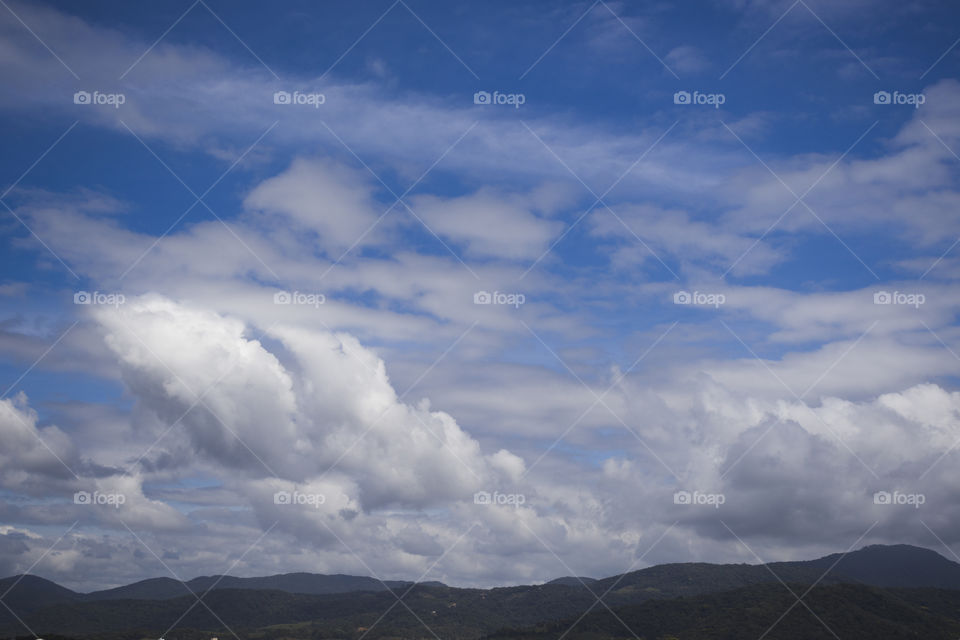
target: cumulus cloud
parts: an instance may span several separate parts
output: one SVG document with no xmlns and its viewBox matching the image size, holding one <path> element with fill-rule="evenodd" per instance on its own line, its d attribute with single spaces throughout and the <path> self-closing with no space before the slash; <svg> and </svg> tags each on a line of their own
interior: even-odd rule
<svg viewBox="0 0 960 640">
<path fill-rule="evenodd" d="M 8 489 L 26 481 L 23 487 L 30 494 L 49 489 L 43 486 L 33 487 L 31 483 L 41 477 L 56 480 L 69 480 L 73 474 L 67 461 L 77 465 L 77 451 L 67 434 L 55 426 L 37 427 L 37 413 L 29 407 L 26 395 L 21 392 L 10 399 L 0 400 L 0 429 L 2 429 L 4 446 L 0 455 L 3 483 Z"/>
<path fill-rule="evenodd" d="M 489 464 L 475 443 L 446 412 L 431 411 L 427 402 L 405 404 L 390 384 L 384 362 L 347 334 L 280 326 L 269 327 L 265 334 L 280 348 L 285 363 L 249 334 L 249 329 L 240 319 L 223 317 L 215 312 L 188 308 L 158 296 L 146 296 L 116 309 L 98 309 L 97 319 L 104 328 L 106 342 L 119 360 L 125 381 L 140 401 L 170 426 L 181 424 L 195 452 L 203 458 L 255 478 L 271 477 L 294 482 L 318 481 L 333 469 L 336 478 L 346 475 L 352 488 L 344 487 L 366 510 L 391 504 L 420 507 L 470 495 L 490 474 Z"/>
<path fill-rule="evenodd" d="M 37 413 L 29 407 L 25 394 L 21 393 L 12 399 L 0 400 L 0 429 L 4 444 L 0 481 L 5 489 L 37 498 L 43 497 L 61 501 L 65 499 L 72 503 L 65 510 L 55 503 L 46 502 L 26 509 L 30 519 L 49 522 L 63 521 L 65 516 L 90 523 L 111 526 L 127 525 L 160 530 L 180 529 L 185 521 L 181 514 L 165 503 L 147 498 L 142 491 L 142 478 L 119 469 L 102 466 L 82 453 L 82 448 L 66 433 L 54 425 L 39 427 Z"/>
</svg>

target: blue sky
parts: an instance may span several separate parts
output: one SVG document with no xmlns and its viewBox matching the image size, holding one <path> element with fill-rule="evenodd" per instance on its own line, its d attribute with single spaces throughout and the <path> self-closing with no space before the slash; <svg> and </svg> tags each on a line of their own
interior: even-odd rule
<svg viewBox="0 0 960 640">
<path fill-rule="evenodd" d="M 957 311 L 960 15 L 951 3 L 723 1 L 694 3 L 289 3 L 274 5 L 204 1 L 135 7 L 122 3 L 7 3 L 0 12 L 4 94 L 0 97 L 4 218 L 0 231 L 0 372 L 3 434 L 0 574 L 35 571 L 77 588 L 103 587 L 152 575 L 220 573 L 256 541 L 263 552 L 232 567 L 245 576 L 302 569 L 413 578 L 486 585 L 622 572 L 636 562 L 781 559 L 844 549 L 856 541 L 916 543 L 954 553 L 959 509 L 949 494 L 960 432 Z M 924 492 L 927 511 L 873 503 L 876 491 Z M 675 503 L 677 491 L 725 494 L 721 510 Z M 323 507 L 302 509 L 272 499 L 279 491 L 324 495 Z M 521 508 L 473 503 L 478 490 L 526 496 Z M 124 495 L 123 507 L 76 503 L 77 492 Z M 322 104 L 282 104 L 276 92 L 322 96 Z M 521 105 L 474 103 L 477 92 L 515 96 Z M 75 304 L 77 292 L 98 293 L 120 303 Z M 476 304 L 476 293 L 509 295 L 515 304 Z M 80 91 L 121 105 L 76 103 Z"/>
</svg>

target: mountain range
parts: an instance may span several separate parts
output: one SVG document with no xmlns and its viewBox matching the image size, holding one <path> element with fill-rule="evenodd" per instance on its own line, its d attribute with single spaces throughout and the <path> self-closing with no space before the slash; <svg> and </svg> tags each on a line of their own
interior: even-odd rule
<svg viewBox="0 0 960 640">
<path fill-rule="evenodd" d="M 633 628 L 646 630 L 642 638 L 751 637 L 756 638 L 788 608 L 773 637 L 818 637 L 829 629 L 844 627 L 847 637 L 960 637 L 960 565 L 929 549 L 903 545 L 878 545 L 812 560 L 770 563 L 765 565 L 690 563 L 665 564 L 606 578 L 562 577 L 541 585 L 478 589 L 454 588 L 441 583 L 383 582 L 370 577 L 297 573 L 261 577 L 205 576 L 183 582 L 167 578 L 149 579 L 103 591 L 82 594 L 36 576 L 14 576 L 1 580 L 0 637 L 24 635 L 28 628 L 39 634 L 118 640 L 165 637 L 187 640 L 220 636 L 263 639 L 324 638 L 417 638 L 438 636 L 444 638 L 555 638 L 567 631 L 567 637 L 588 639 L 634 637 Z M 801 603 L 796 597 L 810 591 Z"/>
</svg>

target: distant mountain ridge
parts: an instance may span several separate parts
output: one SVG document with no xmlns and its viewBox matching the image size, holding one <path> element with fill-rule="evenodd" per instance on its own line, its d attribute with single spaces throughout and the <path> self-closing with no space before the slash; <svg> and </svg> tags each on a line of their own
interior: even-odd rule
<svg viewBox="0 0 960 640">
<path fill-rule="evenodd" d="M 717 581 L 727 588 L 735 588 L 761 582 L 781 580 L 787 582 L 812 583 L 818 580 L 827 583 L 860 583 L 880 587 L 960 589 L 960 563 L 955 562 L 930 549 L 901 544 L 897 545 L 870 545 L 853 552 L 832 554 L 814 560 L 777 562 L 757 565 L 743 564 L 679 563 L 658 565 L 632 572 L 600 579 L 567 577 L 557 579 L 546 584 L 564 584 L 575 587 L 588 587 L 599 594 L 611 589 L 611 593 L 632 589 L 654 589 L 667 582 Z"/>
<path fill-rule="evenodd" d="M 812 560 L 769 563 L 765 565 L 739 564 L 684 563 L 665 564 L 599 579 L 588 577 L 565 576 L 548 581 L 547 585 L 586 586 L 597 592 L 647 587 L 673 577 L 687 576 L 686 581 L 721 575 L 734 587 L 775 579 L 774 575 L 785 581 L 803 582 L 816 580 L 829 569 L 827 581 L 859 582 L 880 587 L 922 587 L 960 589 L 960 565 L 929 549 L 902 544 L 898 545 L 872 545 L 844 554 L 839 553 Z M 318 595 L 403 588 L 411 586 L 414 582 L 393 580 L 382 581 L 371 577 L 340 574 L 320 574 L 298 572 L 246 578 L 224 575 L 200 576 L 185 582 L 165 577 L 151 578 L 114 588 L 81 594 L 35 575 L 16 576 L 0 579 L 0 593 L 6 592 L 15 582 L 20 581 L 5 601 L 16 595 L 33 604 L 40 600 L 47 603 L 125 599 L 146 600 L 175 598 L 217 589 L 275 590 L 291 593 Z M 423 586 L 444 587 L 440 581 L 419 582 Z"/>
<path fill-rule="evenodd" d="M 30 575 L 23 575 L 0 579 L 0 594 L 6 594 L 2 600 L 14 611 L 30 612 L 49 606 L 80 601 L 84 595 L 73 591 L 46 579 Z"/>
<path fill-rule="evenodd" d="M 595 607 L 588 624 L 602 627 L 609 624 L 596 617 L 596 598 L 647 625 L 662 622 L 651 600 L 667 603 L 679 612 L 688 609 L 686 602 L 701 602 L 711 615 L 695 623 L 727 622 L 727 603 L 746 603 L 750 596 L 712 597 L 718 594 L 751 594 L 753 589 L 772 606 L 780 600 L 781 581 L 795 585 L 817 585 L 823 594 L 846 594 L 850 607 L 863 609 L 899 590 L 925 588 L 941 604 L 937 620 L 923 618 L 937 634 L 952 632 L 954 617 L 960 622 L 960 565 L 929 549 L 900 545 L 875 545 L 845 554 L 832 554 L 815 560 L 771 563 L 767 565 L 690 563 L 665 564 L 602 579 L 565 576 L 540 585 L 478 589 L 453 588 L 439 583 L 385 582 L 360 576 L 295 573 L 261 577 L 203 576 L 184 582 L 168 578 L 155 578 L 83 595 L 36 576 L 10 577 L 0 581 L 4 602 L 40 634 L 80 634 L 90 638 L 126 638 L 132 632 L 143 638 L 177 623 L 195 630 L 197 639 L 207 632 L 223 632 L 220 621 L 204 607 L 194 606 L 180 624 L 176 622 L 201 594 L 227 622 L 249 629 L 279 625 L 287 636 L 272 628 L 257 638 L 355 637 L 354 630 L 371 625 L 383 611 L 393 611 L 383 624 L 404 638 L 426 619 L 445 636 L 474 639 L 509 628 L 520 637 L 537 636 L 554 624 Z M 0 609 L 0 633 L 23 632 L 22 622 Z M 916 613 L 912 604 L 890 619 L 877 617 L 877 630 L 888 624 L 897 625 Z M 407 607 L 391 607 L 401 595 Z M 852 591 L 830 591 L 846 584 Z M 799 618 L 797 634 L 807 627 Z M 892 599 L 879 610 L 896 605 Z"/>
<path fill-rule="evenodd" d="M 833 554 L 814 560 L 799 562 L 775 563 L 770 566 L 776 570 L 777 566 L 800 565 L 826 570 L 835 564 L 831 574 L 844 576 L 866 584 L 883 587 L 928 587 L 950 589 L 960 589 L 960 563 L 952 561 L 930 549 L 901 544 L 897 545 L 872 545 L 847 554 Z"/>
<path fill-rule="evenodd" d="M 377 591 L 407 587 L 414 583 L 406 581 L 382 581 L 369 577 L 338 574 L 315 574 L 300 572 L 260 577 L 243 578 L 231 576 L 203 576 L 184 582 L 168 578 L 150 579 L 112 589 L 93 592 L 86 595 L 86 599 L 95 601 L 104 600 L 127 599 L 147 600 L 176 598 L 194 593 L 198 595 L 212 589 L 274 590 L 292 593 L 318 595 L 364 591 Z M 434 587 L 443 583 L 428 583 Z"/>
<path fill-rule="evenodd" d="M 586 585 L 588 586 L 593 583 L 597 582 L 597 579 L 588 577 L 566 576 L 554 579 L 547 582 L 544 584 L 553 585 L 582 586 Z"/>
<path fill-rule="evenodd" d="M 152 578 L 110 589 L 85 593 L 75 592 L 46 579 L 30 575 L 13 576 L 0 579 L 0 593 L 10 592 L 3 600 L 16 610 L 34 611 L 47 606 L 63 603 L 75 603 L 114 600 L 163 600 L 201 594 L 211 589 L 270 590 L 311 595 L 320 595 L 367 591 L 382 591 L 413 586 L 413 581 L 380 581 L 372 577 L 332 574 L 291 573 L 260 577 L 242 578 L 231 576 L 203 576 L 184 582 L 170 578 Z M 420 583 L 427 586 L 446 586 L 439 582 Z"/>
</svg>

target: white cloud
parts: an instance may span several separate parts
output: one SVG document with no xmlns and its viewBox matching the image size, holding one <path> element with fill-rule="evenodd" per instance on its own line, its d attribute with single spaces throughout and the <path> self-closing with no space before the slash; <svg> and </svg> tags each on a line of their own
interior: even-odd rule
<svg viewBox="0 0 960 640">
<path fill-rule="evenodd" d="M 243 205 L 250 209 L 276 215 L 297 226 L 315 233 L 317 244 L 323 249 L 335 254 L 330 257 L 338 258 L 342 252 L 364 238 L 381 214 L 370 197 L 372 186 L 368 175 L 325 160 L 296 159 L 288 169 L 278 176 L 262 181 L 246 198 Z M 267 221 L 271 228 L 286 228 L 284 222 L 274 217 Z"/>
<path fill-rule="evenodd" d="M 466 247 L 468 255 L 475 256 L 533 260 L 542 255 L 563 229 L 562 222 L 541 218 L 531 211 L 533 204 L 531 196 L 507 196 L 486 190 L 482 190 L 473 194 L 457 198 L 443 199 L 433 196 L 421 196 L 414 199 L 413 209 L 426 221 L 431 230 Z"/>
<path fill-rule="evenodd" d="M 391 386 L 382 361 L 347 334 L 280 326 L 272 327 L 265 336 L 282 342 L 284 364 L 258 340 L 248 336 L 244 322 L 206 311 L 187 308 L 155 295 L 133 301 L 116 310 L 99 310 L 95 316 L 105 329 L 107 343 L 120 361 L 125 381 L 141 402 L 168 424 L 181 424 L 195 451 L 203 458 L 254 478 L 274 477 L 299 482 L 317 481 L 335 468 L 335 478 L 344 475 L 357 487 L 355 498 L 365 510 L 392 504 L 422 506 L 470 495 L 490 471 L 477 444 L 445 413 L 403 403 Z"/>
</svg>

